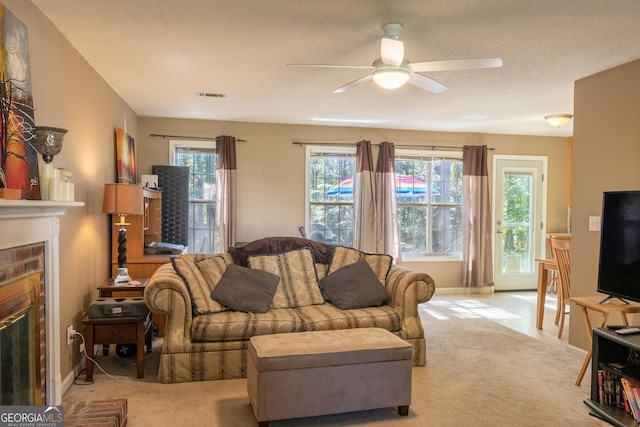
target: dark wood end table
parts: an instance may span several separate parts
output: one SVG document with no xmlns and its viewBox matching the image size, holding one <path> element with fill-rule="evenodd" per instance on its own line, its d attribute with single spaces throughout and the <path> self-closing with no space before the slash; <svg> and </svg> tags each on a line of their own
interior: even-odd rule
<svg viewBox="0 0 640 427">
<path fill-rule="evenodd" d="M 144 370 L 145 342 L 147 346 L 147 352 L 151 352 L 151 342 L 152 336 L 151 329 L 151 312 L 148 316 L 128 317 L 98 318 L 91 319 L 86 317 L 82 320 L 85 327 L 86 341 L 85 351 L 86 353 L 86 381 L 93 381 L 93 374 L 94 344 L 109 344 L 113 343 L 122 344 L 136 343 L 136 360 L 137 374 L 138 378 L 144 378 Z"/>
<path fill-rule="evenodd" d="M 93 378 L 93 363 L 89 358 L 94 359 L 94 344 L 103 344 L 103 355 L 108 355 L 110 344 L 136 344 L 136 362 L 138 378 L 144 378 L 144 348 L 146 343 L 147 352 L 151 352 L 152 340 L 152 315 L 150 311 L 147 316 L 129 317 L 90 318 L 86 317 L 83 320 L 86 336 L 86 380 L 90 382 Z M 143 297 L 144 289 L 149 279 L 144 279 L 134 279 L 126 283 L 115 284 L 113 279 L 106 279 L 98 288 L 98 298 L 131 297 Z"/>
</svg>

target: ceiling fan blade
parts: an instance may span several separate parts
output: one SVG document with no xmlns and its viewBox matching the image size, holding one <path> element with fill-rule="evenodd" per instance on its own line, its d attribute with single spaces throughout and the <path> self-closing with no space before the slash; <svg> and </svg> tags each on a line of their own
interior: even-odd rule
<svg viewBox="0 0 640 427">
<path fill-rule="evenodd" d="M 464 59 L 452 60 L 432 61 L 416 63 L 410 63 L 411 69 L 415 72 L 427 72 L 440 71 L 461 70 L 470 69 L 493 68 L 500 67 L 504 64 L 500 58 L 483 58 L 479 59 Z"/>
<path fill-rule="evenodd" d="M 408 83 L 433 93 L 440 93 L 446 91 L 448 88 L 440 83 L 430 78 L 420 74 L 413 72 L 415 73 L 411 73 Z"/>
<path fill-rule="evenodd" d="M 366 69 L 370 70 L 374 68 L 371 66 L 344 65 L 319 64 L 287 64 L 288 66 L 299 67 L 306 67 L 329 68 L 336 68 L 359 69 Z"/>
<path fill-rule="evenodd" d="M 404 57 L 404 49 L 403 42 L 401 41 L 387 38 L 383 38 L 381 42 L 381 58 L 384 63 L 390 65 L 399 66 L 402 64 Z"/>
<path fill-rule="evenodd" d="M 333 93 L 340 93 L 344 92 L 350 88 L 362 83 L 372 80 L 372 75 L 370 74 L 366 76 L 351 82 L 333 91 Z"/>
</svg>

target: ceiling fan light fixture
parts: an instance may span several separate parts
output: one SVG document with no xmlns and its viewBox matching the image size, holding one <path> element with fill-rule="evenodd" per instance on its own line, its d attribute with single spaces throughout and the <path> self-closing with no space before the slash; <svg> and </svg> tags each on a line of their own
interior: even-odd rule
<svg viewBox="0 0 640 427">
<path fill-rule="evenodd" d="M 569 123 L 569 122 L 573 117 L 573 115 L 569 114 L 552 114 L 554 115 L 549 115 L 544 117 L 548 124 L 555 127 L 560 127 L 564 126 Z"/>
<path fill-rule="evenodd" d="M 386 89 L 394 89 L 402 86 L 409 80 L 410 74 L 410 70 L 399 67 L 395 67 L 391 68 L 384 68 L 373 70 L 372 76 L 375 83 Z"/>
</svg>

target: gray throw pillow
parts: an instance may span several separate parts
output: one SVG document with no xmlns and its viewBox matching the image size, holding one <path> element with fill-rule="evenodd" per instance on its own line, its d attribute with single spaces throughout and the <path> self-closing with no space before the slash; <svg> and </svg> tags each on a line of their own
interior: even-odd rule
<svg viewBox="0 0 640 427">
<path fill-rule="evenodd" d="M 212 298 L 225 306 L 237 311 L 260 313 L 264 313 L 268 311 L 280 280 L 278 276 L 265 271 L 252 269 L 231 264 L 226 269 L 220 281 L 211 293 Z"/>
<path fill-rule="evenodd" d="M 327 300 L 340 309 L 351 309 L 362 308 L 381 305 L 388 301 L 390 297 L 386 289 L 380 282 L 373 270 L 365 260 L 361 260 L 344 267 L 343 267 L 328 275 L 319 282 L 322 292 Z"/>
</svg>

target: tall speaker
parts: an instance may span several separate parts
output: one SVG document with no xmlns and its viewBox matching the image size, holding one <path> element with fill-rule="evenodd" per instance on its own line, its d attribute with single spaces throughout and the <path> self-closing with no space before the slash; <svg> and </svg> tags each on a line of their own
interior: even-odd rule
<svg viewBox="0 0 640 427">
<path fill-rule="evenodd" d="M 158 184 L 162 191 L 162 234 L 164 242 L 188 246 L 188 226 L 189 204 L 189 167 L 183 166 L 152 165 L 152 173 L 158 176 Z"/>
</svg>

